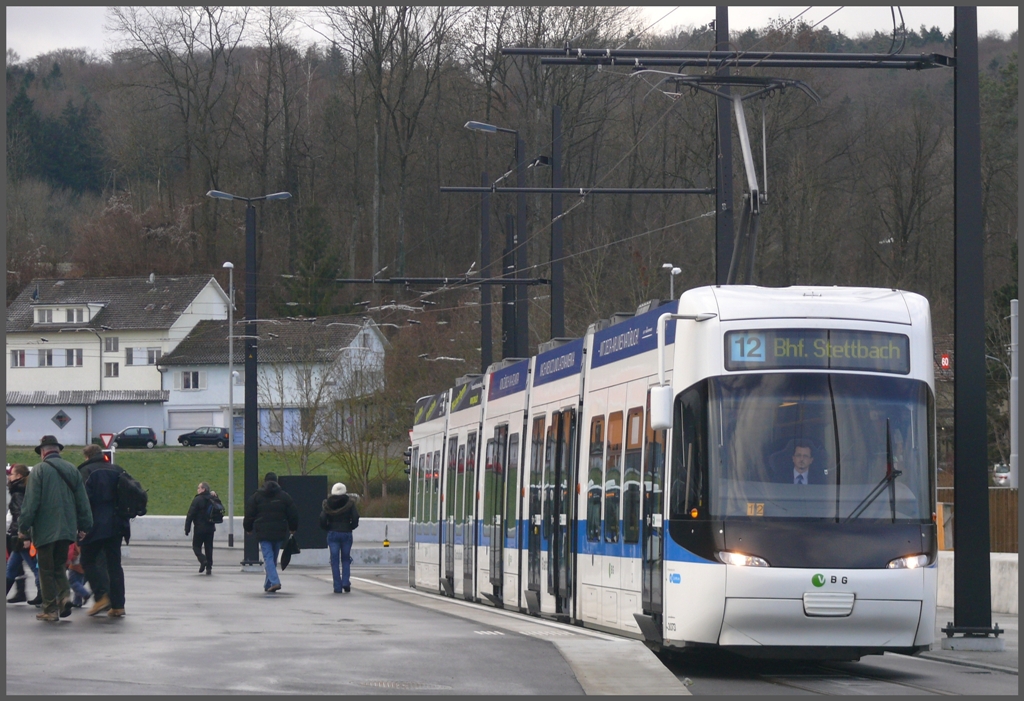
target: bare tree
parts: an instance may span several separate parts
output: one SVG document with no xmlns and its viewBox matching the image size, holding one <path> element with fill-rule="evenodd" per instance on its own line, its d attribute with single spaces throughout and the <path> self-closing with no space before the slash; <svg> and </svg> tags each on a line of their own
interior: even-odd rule
<svg viewBox="0 0 1024 701">
<path fill-rule="evenodd" d="M 153 91 L 177 114 L 182 142 L 177 145 L 186 175 L 186 192 L 202 192 L 210 188 L 219 188 L 221 164 L 235 121 L 239 96 L 233 71 L 235 54 L 246 34 L 248 8 L 202 7 L 109 7 L 107 27 L 123 37 L 123 49 L 131 55 L 141 70 L 123 83 L 122 87 Z M 216 224 L 211 207 L 204 201 L 200 209 L 204 215 L 203 228 L 207 262 L 212 266 L 221 262 L 217 250 Z"/>
</svg>

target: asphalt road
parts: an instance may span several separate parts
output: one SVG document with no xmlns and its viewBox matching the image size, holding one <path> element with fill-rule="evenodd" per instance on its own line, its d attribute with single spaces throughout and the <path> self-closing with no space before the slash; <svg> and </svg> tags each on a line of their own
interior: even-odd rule
<svg viewBox="0 0 1024 701">
<path fill-rule="evenodd" d="M 909 694 L 970 695 L 1017 695 L 1017 617 L 995 614 L 992 619 L 1006 630 L 1007 650 L 1002 653 L 963 653 L 935 650 L 917 658 L 896 655 L 870 656 L 857 663 L 808 663 L 753 661 L 721 653 L 652 655 L 637 642 L 410 590 L 404 567 L 355 568 L 352 594 L 333 595 L 328 568 L 290 568 L 282 574 L 283 590 L 271 596 L 262 592 L 263 575 L 239 572 L 236 553 L 219 548 L 214 577 L 198 576 L 190 548 L 138 543 L 126 551 L 125 566 L 128 593 L 125 619 L 89 618 L 82 609 L 58 624 L 35 621 L 36 607 L 7 605 L 7 694 L 521 694 L 572 695 L 633 692 L 705 695 Z M 940 610 L 938 627 L 953 617 L 951 610 Z"/>
</svg>

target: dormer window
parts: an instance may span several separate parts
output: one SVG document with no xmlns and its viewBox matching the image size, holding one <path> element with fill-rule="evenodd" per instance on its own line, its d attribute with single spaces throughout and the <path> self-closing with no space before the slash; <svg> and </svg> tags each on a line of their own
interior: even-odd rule
<svg viewBox="0 0 1024 701">
<path fill-rule="evenodd" d="M 66 308 L 66 323 L 81 323 L 85 321 L 85 310 L 82 308 Z"/>
<path fill-rule="evenodd" d="M 36 309 L 36 323 L 53 323 L 53 309 Z"/>
</svg>

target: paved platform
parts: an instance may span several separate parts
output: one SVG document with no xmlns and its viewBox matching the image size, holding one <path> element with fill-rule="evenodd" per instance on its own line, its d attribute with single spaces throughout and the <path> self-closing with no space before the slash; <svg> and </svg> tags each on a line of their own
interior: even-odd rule
<svg viewBox="0 0 1024 701">
<path fill-rule="evenodd" d="M 938 608 L 936 620 L 936 642 L 931 651 L 922 653 L 922 657 L 965 666 L 1017 674 L 1018 670 L 1019 639 L 1018 616 L 1014 614 L 992 613 L 992 623 L 997 625 L 1004 631 L 1000 636 L 1005 642 L 1005 650 L 998 652 L 954 650 L 941 650 L 939 640 L 946 636 L 940 630 L 954 619 L 952 608 Z"/>
<path fill-rule="evenodd" d="M 406 571 L 401 568 L 355 568 L 351 594 L 333 594 L 329 568 L 290 567 L 282 575 L 283 590 L 273 595 L 262 592 L 263 575 L 242 573 L 236 562 L 239 551 L 216 550 L 214 576 L 199 575 L 190 548 L 133 543 L 125 561 L 127 598 L 125 618 L 87 617 L 83 608 L 56 624 L 35 621 L 36 608 L 22 604 L 6 606 L 6 694 L 496 694 L 582 695 L 587 694 L 688 694 L 686 688 L 642 643 L 425 594 L 402 586 Z"/>
</svg>

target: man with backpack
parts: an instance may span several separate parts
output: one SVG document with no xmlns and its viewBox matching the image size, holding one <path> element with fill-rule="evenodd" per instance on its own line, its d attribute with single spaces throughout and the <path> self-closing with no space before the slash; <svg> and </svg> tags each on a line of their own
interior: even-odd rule
<svg viewBox="0 0 1024 701">
<path fill-rule="evenodd" d="M 130 541 L 130 517 L 126 513 L 126 506 L 121 484 L 122 479 L 134 482 L 121 466 L 104 461 L 100 446 L 88 445 L 82 450 L 87 459 L 78 469 L 85 484 L 85 488 L 92 511 L 93 526 L 81 541 L 81 562 L 94 597 L 94 603 L 87 613 L 91 617 L 108 610 L 108 617 L 119 618 L 125 615 L 125 592 L 124 575 L 121 563 L 121 543 Z"/>
<path fill-rule="evenodd" d="M 54 621 L 71 614 L 73 604 L 66 572 L 67 549 L 77 537 L 93 527 L 93 518 L 83 480 L 72 464 L 59 457 L 63 447 L 53 435 L 45 435 L 34 451 L 42 457 L 42 462 L 33 467 L 29 478 L 19 519 L 19 538 L 32 541 L 36 548 L 43 610 L 35 616 L 41 621 Z"/>
<path fill-rule="evenodd" d="M 208 575 L 212 575 L 212 556 L 214 536 L 217 524 L 223 522 L 224 509 L 219 498 L 212 492 L 208 483 L 202 481 L 197 487 L 197 493 L 193 500 L 186 517 L 185 528 L 186 537 L 194 525 L 194 532 L 192 544 L 194 552 L 200 564 L 199 574 L 204 572 Z"/>
</svg>

